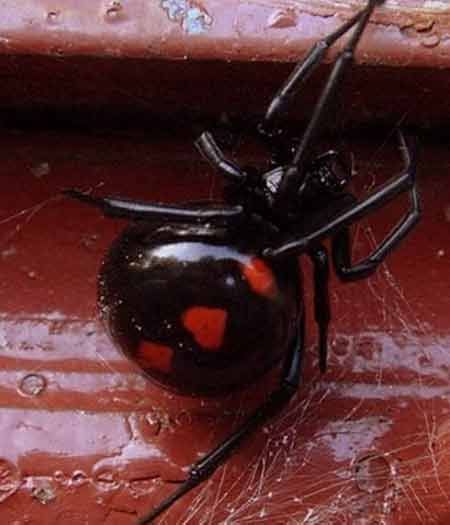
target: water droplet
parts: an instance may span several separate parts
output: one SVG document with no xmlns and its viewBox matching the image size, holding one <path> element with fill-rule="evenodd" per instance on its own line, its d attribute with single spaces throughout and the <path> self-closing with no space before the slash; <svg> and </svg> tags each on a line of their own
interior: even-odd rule
<svg viewBox="0 0 450 525">
<path fill-rule="evenodd" d="M 54 11 L 49 11 L 47 14 L 47 22 L 51 24 L 57 24 L 59 21 L 61 14 L 61 12 L 57 10 L 52 10 Z"/>
<path fill-rule="evenodd" d="M 226 277 L 225 282 L 226 286 L 233 287 L 236 285 L 236 281 L 234 277 L 230 275 Z"/>
<path fill-rule="evenodd" d="M 53 479 L 58 483 L 62 484 L 66 481 L 66 477 L 63 471 L 57 470 L 59 471 L 55 471 L 53 475 Z"/>
<path fill-rule="evenodd" d="M 450 205 L 448 205 L 444 210 L 444 215 L 447 222 L 450 222 Z"/>
<path fill-rule="evenodd" d="M 146 414 L 144 419 L 147 424 L 147 430 L 150 430 L 152 436 L 157 436 L 160 432 L 162 427 L 162 423 L 160 414 L 156 411 L 151 411 Z"/>
<path fill-rule="evenodd" d="M 85 472 L 81 470 L 76 470 L 78 471 L 74 471 L 71 480 L 73 485 L 80 486 L 84 485 L 88 482 L 88 478 Z"/>
<path fill-rule="evenodd" d="M 294 26 L 297 24 L 297 17 L 295 11 L 292 9 L 286 8 L 288 9 L 278 9 L 273 12 L 268 18 L 266 26 L 269 28 L 286 28 Z"/>
<path fill-rule="evenodd" d="M 87 234 L 89 235 L 84 235 L 81 239 L 81 244 L 84 248 L 89 249 L 93 246 L 95 245 L 99 238 L 99 235 L 95 234 Z M 99 282 L 100 287 L 103 284 Z"/>
<path fill-rule="evenodd" d="M 358 337 L 354 343 L 355 347 L 354 354 L 359 356 L 363 358 L 364 360 L 369 361 L 373 359 L 378 355 L 382 354 L 382 347 L 380 342 L 371 336 L 362 334 Z"/>
<path fill-rule="evenodd" d="M 429 48 L 433 48 L 439 45 L 441 40 L 439 36 L 440 35 L 434 34 L 431 35 L 426 37 L 421 41 L 421 46 Z"/>
<path fill-rule="evenodd" d="M 22 378 L 19 386 L 19 390 L 23 395 L 30 396 L 37 396 L 43 392 L 47 385 L 45 378 L 39 374 L 29 374 Z"/>
<path fill-rule="evenodd" d="M 434 24 L 434 20 L 432 19 L 426 19 L 428 20 L 423 20 L 414 24 L 414 27 L 417 32 L 427 32 L 431 30 L 433 28 Z"/>
<path fill-rule="evenodd" d="M 50 173 L 50 164 L 47 162 L 42 162 L 31 167 L 30 170 L 34 177 L 38 178 L 39 179 Z"/>
<path fill-rule="evenodd" d="M 0 331 L 0 350 L 7 350 L 8 346 L 8 341 L 5 335 L 5 334 Z"/>
<path fill-rule="evenodd" d="M 120 481 L 116 478 L 116 474 L 112 471 L 108 470 L 103 470 L 96 474 L 94 482 L 97 488 L 104 491 L 109 491 L 117 489 L 120 485 Z"/>
<path fill-rule="evenodd" d="M 333 353 L 338 356 L 343 357 L 348 355 L 351 349 L 351 342 L 349 337 L 339 335 L 332 341 Z"/>
<path fill-rule="evenodd" d="M 175 419 L 176 424 L 180 425 L 181 426 L 187 426 L 192 425 L 193 421 L 191 413 L 185 410 L 184 410 L 177 415 Z"/>
<path fill-rule="evenodd" d="M 392 481 L 396 471 L 394 469 L 385 456 L 379 455 L 374 453 L 364 455 L 357 459 L 354 464 L 355 480 L 359 489 L 370 494 L 371 494 L 385 490 Z"/>
<path fill-rule="evenodd" d="M 129 489 L 131 494 L 133 498 L 138 498 L 143 496 L 147 496 L 152 489 L 154 481 L 146 479 L 144 480 L 134 480 L 130 481 L 129 485 Z"/>
<path fill-rule="evenodd" d="M 2 258 L 5 258 L 13 256 L 17 254 L 17 250 L 14 246 L 10 246 L 12 247 L 9 247 L 4 250 L 2 250 L 1 254 L 0 254 Z"/>
<path fill-rule="evenodd" d="M 49 50 L 49 54 L 54 56 L 63 57 L 65 56 L 65 53 L 63 48 L 55 46 L 52 46 Z"/>
<path fill-rule="evenodd" d="M 429 368 L 432 364 L 432 362 L 429 356 L 425 355 L 420 355 L 418 358 L 418 363 L 421 368 Z"/>
<path fill-rule="evenodd" d="M 16 466 L 4 458 L 0 458 L 0 503 L 4 501 L 17 491 L 20 486 L 21 482 L 20 478 L 20 474 Z"/>
<path fill-rule="evenodd" d="M 113 22 L 118 21 L 124 17 L 124 9 L 121 0 L 114 0 L 109 2 L 106 8 L 105 18 L 109 22 Z"/>
</svg>

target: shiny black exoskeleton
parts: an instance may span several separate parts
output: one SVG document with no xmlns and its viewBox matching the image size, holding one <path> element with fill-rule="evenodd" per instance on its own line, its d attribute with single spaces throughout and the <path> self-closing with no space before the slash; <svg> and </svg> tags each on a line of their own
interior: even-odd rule
<svg viewBox="0 0 450 525">
<path fill-rule="evenodd" d="M 183 495 L 208 477 L 252 431 L 283 408 L 298 388 L 304 351 L 304 312 L 301 278 L 297 261 L 299 255 L 308 255 L 314 266 L 315 318 L 319 328 L 319 366 L 325 372 L 327 357 L 327 337 L 330 314 L 328 283 L 329 259 L 323 240 L 331 238 L 332 262 L 339 279 L 346 281 L 367 278 L 418 221 L 420 213 L 415 177 L 415 142 L 399 132 L 398 137 L 405 164 L 404 172 L 360 201 L 348 190 L 350 170 L 342 154 L 332 151 L 318 156 L 312 152 L 346 67 L 352 62 L 354 51 L 373 10 L 383 0 L 368 0 L 366 6 L 333 33 L 317 43 L 297 66 L 271 102 L 257 129 L 259 136 L 272 152 L 268 171 L 242 168 L 226 156 L 210 132 L 202 133 L 196 144 L 201 153 L 227 180 L 223 201 L 175 206 L 132 201 L 111 197 L 97 197 L 74 190 L 65 191 L 67 195 L 98 207 L 108 216 L 129 218 L 134 222 L 113 244 L 102 267 L 99 278 L 99 304 L 110 333 L 121 349 L 151 377 L 164 386 L 189 394 L 211 394 L 227 391 L 252 381 L 281 361 L 282 367 L 280 385 L 249 418 L 223 442 L 191 467 L 188 478 L 164 501 L 138 522 L 149 523 Z M 333 43 L 353 27 L 353 32 L 337 59 L 300 140 L 291 140 L 280 128 L 279 123 L 294 96 Z M 404 192 L 409 192 L 411 207 L 406 216 L 370 255 L 357 263 L 352 263 L 349 226 Z"/>
<path fill-rule="evenodd" d="M 237 230 L 211 225 L 162 224 L 158 226 L 141 223 L 130 226 L 113 245 L 102 267 L 99 282 L 100 309 L 113 338 L 126 355 L 136 362 L 151 378 L 172 389 L 189 394 L 212 394 L 226 392 L 251 382 L 279 362 L 294 339 L 298 327 L 302 305 L 299 301 L 298 266 L 295 259 L 268 262 L 259 257 L 259 242 L 274 235 L 262 223 L 250 221 Z"/>
</svg>

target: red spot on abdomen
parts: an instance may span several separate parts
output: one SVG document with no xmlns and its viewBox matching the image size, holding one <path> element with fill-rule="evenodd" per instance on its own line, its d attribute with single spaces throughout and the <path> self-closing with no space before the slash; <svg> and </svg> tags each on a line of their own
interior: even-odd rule
<svg viewBox="0 0 450 525">
<path fill-rule="evenodd" d="M 143 368 L 149 368 L 160 371 L 160 372 L 169 373 L 172 367 L 173 349 L 164 345 L 147 341 L 142 341 L 138 348 L 138 361 Z"/>
<path fill-rule="evenodd" d="M 247 264 L 241 266 L 244 268 L 242 270 L 244 275 L 253 291 L 261 295 L 271 297 L 275 294 L 276 286 L 274 275 L 272 271 L 264 261 L 254 256 Z"/>
<path fill-rule="evenodd" d="M 197 343 L 204 348 L 208 350 L 218 350 L 222 345 L 224 336 L 227 318 L 228 314 L 226 310 L 216 308 L 212 308 L 200 306 L 195 306 L 186 310 L 182 315 L 182 321 L 187 330 L 191 332 Z"/>
</svg>

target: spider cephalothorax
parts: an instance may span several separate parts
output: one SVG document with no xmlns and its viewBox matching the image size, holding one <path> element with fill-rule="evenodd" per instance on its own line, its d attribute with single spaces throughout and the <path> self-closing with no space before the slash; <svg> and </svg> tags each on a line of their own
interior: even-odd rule
<svg viewBox="0 0 450 525">
<path fill-rule="evenodd" d="M 227 180 L 223 202 L 172 205 L 137 202 L 115 197 L 97 197 L 74 190 L 65 191 L 67 195 L 98 207 L 108 216 L 129 218 L 133 222 L 112 245 L 99 274 L 99 302 L 103 317 L 113 338 L 124 352 L 150 376 L 164 386 L 189 394 L 210 394 L 225 392 L 254 380 L 279 362 L 283 363 L 280 385 L 250 417 L 222 443 L 191 467 L 188 477 L 173 494 L 140 520 L 141 524 L 150 522 L 184 494 L 208 477 L 255 428 L 283 408 L 299 387 L 304 350 L 304 310 L 301 278 L 297 258 L 303 254 L 310 258 L 314 266 L 315 318 L 319 328 L 319 364 L 322 371 L 326 370 L 328 326 L 331 318 L 328 292 L 329 258 L 323 240 L 331 239 L 333 267 L 343 282 L 368 277 L 416 223 L 420 214 L 415 178 L 415 142 L 399 132 L 398 136 L 405 163 L 404 171 L 359 202 L 348 188 L 352 169 L 342 153 L 330 151 L 320 155 L 312 153 L 345 69 L 352 61 L 355 48 L 378 0 L 368 0 L 366 6 L 334 32 L 316 44 L 278 91 L 256 131 L 272 152 L 268 169 L 243 168 L 225 155 L 211 133 L 205 131 L 195 143 L 202 154 Z M 353 33 L 337 59 L 308 123 L 297 141 L 287 142 L 284 134 L 279 132 L 281 119 L 296 93 L 333 43 L 353 27 Z M 369 256 L 355 264 L 351 257 L 349 226 L 404 192 L 409 192 L 411 208 L 405 217 Z"/>
<path fill-rule="evenodd" d="M 244 209 L 252 214 L 257 214 L 283 229 L 289 228 L 289 224 L 300 222 L 315 210 L 324 210 L 331 202 L 339 199 L 347 188 L 351 178 L 351 165 L 341 152 L 330 150 L 312 158 L 306 167 L 303 181 L 299 188 L 291 194 L 287 209 L 283 209 L 281 213 L 273 213 L 280 185 L 290 164 L 275 164 L 272 159 L 268 171 L 258 170 L 252 167 L 245 167 L 236 178 L 228 176 L 229 180 L 224 190 L 225 200 L 230 203 L 242 205 Z M 212 164 L 218 165 L 219 169 L 224 169 L 223 159 L 218 159 L 210 153 L 220 150 L 210 133 L 204 133 L 196 143 L 199 149 Z M 234 164 L 233 169 L 238 170 Z"/>
</svg>

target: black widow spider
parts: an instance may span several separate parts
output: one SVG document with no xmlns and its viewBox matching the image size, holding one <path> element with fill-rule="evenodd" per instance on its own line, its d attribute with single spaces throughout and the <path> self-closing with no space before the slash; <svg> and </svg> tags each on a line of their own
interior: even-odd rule
<svg viewBox="0 0 450 525">
<path fill-rule="evenodd" d="M 134 221 L 114 243 L 102 267 L 99 278 L 99 304 L 112 336 L 126 354 L 150 376 L 163 385 L 188 394 L 210 394 L 231 389 L 252 381 L 284 359 L 280 385 L 231 435 L 191 467 L 188 477 L 167 499 L 138 521 L 141 525 L 152 521 L 182 496 L 209 477 L 249 434 L 284 407 L 299 387 L 304 349 L 304 309 L 297 257 L 304 254 L 310 257 L 314 266 L 315 318 L 319 328 L 319 363 L 322 373 L 327 367 L 327 336 L 330 314 L 328 285 L 329 259 L 322 240 L 331 236 L 333 266 L 342 282 L 367 278 L 417 222 L 420 215 L 419 199 L 415 183 L 415 141 L 398 133 L 405 164 L 403 172 L 359 202 L 347 188 L 351 173 L 342 155 L 334 150 L 316 157 L 312 148 L 329 112 L 329 106 L 341 84 L 344 71 L 352 63 L 354 51 L 375 6 L 384 0 L 368 0 L 366 6 L 334 32 L 314 45 L 304 60 L 300 62 L 275 96 L 258 128 L 259 135 L 272 151 L 272 167 L 264 172 L 239 166 L 225 156 L 210 132 L 203 132 L 196 144 L 202 154 L 226 179 L 225 202 L 193 203 L 178 206 L 133 201 L 112 197 L 103 198 L 69 189 L 64 194 L 100 208 L 106 216 L 127 218 Z M 328 48 L 352 27 L 354 32 L 337 58 L 300 141 L 291 139 L 279 129 L 278 123 L 298 90 L 322 60 Z M 406 191 L 410 195 L 411 210 L 369 256 L 355 264 L 351 260 L 349 226 Z"/>
</svg>

